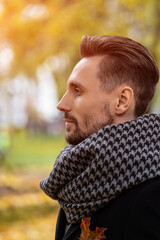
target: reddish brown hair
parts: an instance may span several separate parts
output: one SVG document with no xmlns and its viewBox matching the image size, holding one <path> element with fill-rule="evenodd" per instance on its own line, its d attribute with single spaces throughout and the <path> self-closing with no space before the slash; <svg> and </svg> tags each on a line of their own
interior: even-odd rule
<svg viewBox="0 0 160 240">
<path fill-rule="evenodd" d="M 81 41 L 80 50 L 82 58 L 85 57 L 98 56 L 98 55 L 102 56 L 102 60 L 101 60 L 99 65 L 99 69 L 97 73 L 100 79 L 102 88 L 109 92 L 113 90 L 117 86 L 126 83 L 133 89 L 136 103 L 135 110 L 135 116 L 139 116 L 145 113 L 149 104 L 153 97 L 155 92 L 156 86 L 158 82 L 159 76 L 159 71 L 154 59 L 146 47 L 135 41 L 131 39 L 125 37 L 117 36 L 110 36 L 106 35 L 100 36 L 90 36 L 84 35 Z"/>
</svg>

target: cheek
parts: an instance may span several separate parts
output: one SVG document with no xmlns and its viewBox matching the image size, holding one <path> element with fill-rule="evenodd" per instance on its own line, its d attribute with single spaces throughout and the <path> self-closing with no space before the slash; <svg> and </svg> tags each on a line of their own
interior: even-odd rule
<svg viewBox="0 0 160 240">
<path fill-rule="evenodd" d="M 74 104 L 72 110 L 72 111 L 75 116 L 75 117 L 79 118 L 79 121 L 82 117 L 82 119 L 86 116 L 95 116 L 97 118 L 100 114 L 101 116 L 101 109 L 103 104 L 100 100 L 96 98 L 96 94 L 93 99 L 93 97 L 94 96 L 85 98 L 84 96 L 82 97 L 77 98 L 75 102 L 74 100 Z"/>
</svg>

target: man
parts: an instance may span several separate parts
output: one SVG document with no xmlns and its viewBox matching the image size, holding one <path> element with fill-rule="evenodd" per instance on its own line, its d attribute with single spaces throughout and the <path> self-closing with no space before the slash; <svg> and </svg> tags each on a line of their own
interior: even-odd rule
<svg viewBox="0 0 160 240">
<path fill-rule="evenodd" d="M 56 107 L 64 113 L 65 129 L 65 138 L 69 144 L 58 156 L 53 169 L 49 177 L 41 182 L 41 188 L 52 198 L 58 200 L 61 207 L 57 223 L 56 234 L 56 240 L 74 240 L 79 239 L 81 232 L 80 225 L 82 218 L 91 217 L 90 231 L 94 231 L 96 227 L 108 229 L 104 232 L 107 240 L 160 240 L 160 114 L 145 114 L 149 104 L 154 95 L 159 76 L 157 65 L 148 50 L 140 44 L 130 39 L 118 36 L 95 36 L 91 37 L 85 35 L 82 39 L 80 48 L 82 58 L 75 67 L 68 80 L 66 93 Z"/>
</svg>

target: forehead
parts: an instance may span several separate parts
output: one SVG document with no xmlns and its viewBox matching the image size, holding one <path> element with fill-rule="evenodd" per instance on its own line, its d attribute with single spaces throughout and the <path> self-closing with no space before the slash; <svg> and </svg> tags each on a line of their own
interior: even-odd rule
<svg viewBox="0 0 160 240">
<path fill-rule="evenodd" d="M 99 79 L 97 75 L 98 67 L 99 64 L 102 58 L 101 56 L 95 56 L 93 57 L 89 57 L 81 59 L 76 65 L 73 70 L 68 80 L 68 85 L 73 83 L 77 82 L 77 84 L 83 85 L 87 87 L 88 83 L 90 85 L 91 83 L 94 84 L 97 82 L 99 85 Z"/>
</svg>

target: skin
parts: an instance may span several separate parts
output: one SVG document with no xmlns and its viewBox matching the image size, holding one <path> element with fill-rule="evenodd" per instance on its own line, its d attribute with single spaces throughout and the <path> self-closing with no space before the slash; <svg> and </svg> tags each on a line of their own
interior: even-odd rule
<svg viewBox="0 0 160 240">
<path fill-rule="evenodd" d="M 68 143 L 75 145 L 79 143 L 92 134 L 101 128 L 107 125 L 119 123 L 134 119 L 134 106 L 135 108 L 134 95 L 133 90 L 125 84 L 119 86 L 111 92 L 107 92 L 100 88 L 100 80 L 97 75 L 98 66 L 102 57 L 100 56 L 90 57 L 84 58 L 77 63 L 72 72 L 68 80 L 67 85 L 67 90 L 66 92 L 58 104 L 56 108 L 64 113 L 65 129 L 66 127 L 65 137 Z"/>
</svg>

